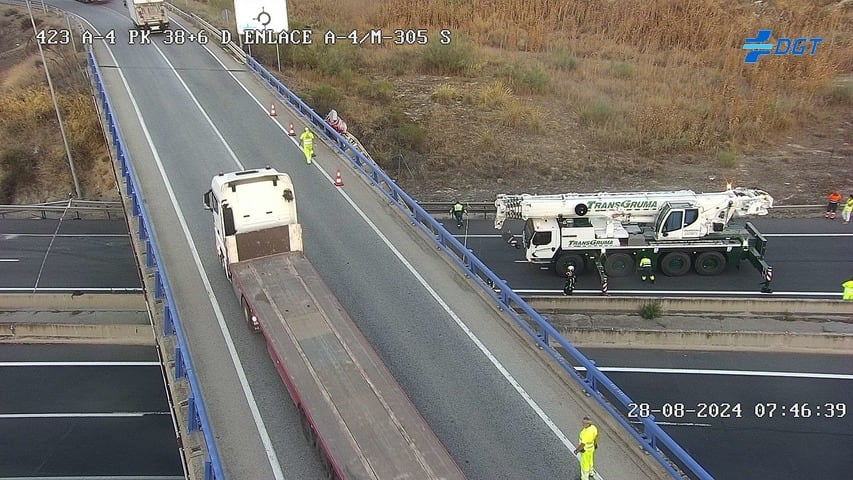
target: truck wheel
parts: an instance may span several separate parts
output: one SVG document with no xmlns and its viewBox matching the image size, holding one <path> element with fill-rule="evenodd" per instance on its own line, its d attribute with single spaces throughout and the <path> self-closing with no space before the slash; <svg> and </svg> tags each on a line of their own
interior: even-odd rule
<svg viewBox="0 0 853 480">
<path fill-rule="evenodd" d="M 247 302 L 244 297 L 241 297 L 241 304 L 245 321 L 247 326 L 252 330 L 255 330 L 251 319 L 251 311 L 249 307 Z"/>
<path fill-rule="evenodd" d="M 664 274 L 668 276 L 683 276 L 690 270 L 691 264 L 691 258 L 686 252 L 671 252 L 664 256 L 660 263 L 661 269 Z"/>
<path fill-rule="evenodd" d="M 557 259 L 554 265 L 555 271 L 556 274 L 561 277 L 565 277 L 565 274 L 569 265 L 574 265 L 575 269 L 575 275 L 579 275 L 583 271 L 585 264 L 583 257 L 578 254 L 564 254 Z"/>
<path fill-rule="evenodd" d="M 715 251 L 707 251 L 699 254 L 696 258 L 694 268 L 699 275 L 708 276 L 713 276 L 721 274 L 726 269 L 726 258 L 722 253 Z"/>
<path fill-rule="evenodd" d="M 605 271 L 608 276 L 619 277 L 623 277 L 632 274 L 635 270 L 635 263 L 633 258 L 628 254 L 619 252 L 617 253 L 608 254 L 604 264 Z"/>
</svg>

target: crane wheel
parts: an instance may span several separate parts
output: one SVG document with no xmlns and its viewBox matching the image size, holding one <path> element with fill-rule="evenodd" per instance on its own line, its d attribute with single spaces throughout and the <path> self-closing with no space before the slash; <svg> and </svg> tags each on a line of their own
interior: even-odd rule
<svg viewBox="0 0 853 480">
<path fill-rule="evenodd" d="M 555 273 L 559 276 L 565 278 L 568 265 L 573 265 L 575 268 L 575 276 L 580 275 L 584 269 L 585 265 L 583 257 L 578 254 L 566 254 L 559 257 L 554 264 Z"/>
<path fill-rule="evenodd" d="M 605 271 L 608 276 L 617 277 L 623 277 L 632 274 L 635 270 L 635 262 L 632 256 L 626 253 L 617 252 L 615 253 L 608 254 L 604 264 Z"/>
<path fill-rule="evenodd" d="M 699 254 L 696 258 L 694 268 L 699 275 L 706 276 L 713 276 L 721 274 L 726 268 L 727 264 L 725 256 L 721 252 L 713 251 L 707 251 Z"/>
<path fill-rule="evenodd" d="M 664 256 L 660 263 L 661 270 L 665 275 L 675 277 L 684 275 L 691 269 L 691 259 L 690 255 L 684 252 L 677 252 L 671 252 Z"/>
</svg>

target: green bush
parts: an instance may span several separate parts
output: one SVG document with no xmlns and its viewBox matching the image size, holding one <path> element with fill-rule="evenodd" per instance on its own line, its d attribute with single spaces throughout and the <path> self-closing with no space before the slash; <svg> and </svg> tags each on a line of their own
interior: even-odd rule
<svg viewBox="0 0 853 480">
<path fill-rule="evenodd" d="M 831 105 L 837 105 L 844 106 L 853 105 L 853 85 L 847 84 L 835 84 L 825 89 L 823 93 L 823 97 L 826 102 Z"/>
<path fill-rule="evenodd" d="M 360 93 L 367 98 L 383 102 L 387 102 L 393 99 L 394 86 L 391 82 L 384 80 L 378 81 L 371 81 L 360 88 Z"/>
<path fill-rule="evenodd" d="M 622 61 L 613 63 L 612 70 L 613 75 L 617 78 L 624 79 L 630 79 L 634 77 L 636 72 L 634 65 L 630 63 Z"/>
<path fill-rule="evenodd" d="M 571 51 L 563 48 L 560 48 L 553 50 L 549 53 L 548 58 L 550 62 L 557 70 L 564 71 L 572 71 L 577 69 L 578 65 L 578 60 Z"/>
<path fill-rule="evenodd" d="M 37 164 L 38 160 L 34 154 L 20 147 L 16 147 L 5 151 L 0 158 L 0 171 L 4 172 L 0 180 L 0 203 L 5 204 L 10 204 L 14 203 L 18 189 L 24 186 L 34 184 L 36 181 Z"/>
<path fill-rule="evenodd" d="M 579 109 L 578 114 L 579 123 L 584 126 L 601 125 L 607 122 L 613 115 L 613 108 L 608 102 L 602 99 L 597 99 L 588 103 Z"/>
<path fill-rule="evenodd" d="M 323 116 L 332 109 L 336 109 L 339 113 L 345 111 L 345 97 L 338 90 L 327 84 L 323 84 L 318 87 L 310 91 L 307 103 L 311 106 L 314 111 Z"/>
<path fill-rule="evenodd" d="M 716 160 L 719 166 L 725 168 L 733 168 L 738 165 L 736 153 L 728 150 L 721 150 L 723 149 L 717 151 L 716 156 Z"/>
<path fill-rule="evenodd" d="M 432 41 L 427 46 L 422 49 L 420 59 L 420 68 L 422 73 L 438 75 L 464 75 L 469 69 L 473 67 L 472 47 L 465 42 L 456 42 L 446 45 L 442 45 L 437 41 Z"/>
<path fill-rule="evenodd" d="M 652 300 L 654 301 L 645 302 L 640 308 L 639 313 L 641 317 L 648 320 L 652 320 L 661 316 L 662 314 L 662 302 L 659 300 Z"/>
<path fill-rule="evenodd" d="M 547 72 L 539 66 L 532 66 L 512 65 L 504 68 L 501 74 L 508 79 L 517 92 L 524 93 L 542 94 L 547 92 L 550 82 L 550 78 Z"/>
</svg>

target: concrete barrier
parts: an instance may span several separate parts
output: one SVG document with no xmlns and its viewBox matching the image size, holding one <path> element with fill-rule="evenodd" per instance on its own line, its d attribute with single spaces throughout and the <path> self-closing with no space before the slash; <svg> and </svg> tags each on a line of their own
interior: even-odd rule
<svg viewBox="0 0 853 480">
<path fill-rule="evenodd" d="M 606 328 L 596 329 L 559 328 L 562 335 L 577 347 L 602 347 L 697 350 L 752 351 L 763 351 L 848 354 L 853 350 L 853 335 L 845 334 L 806 334 L 799 332 L 701 331 L 671 330 L 645 330 L 611 329 Z"/>
<path fill-rule="evenodd" d="M 94 344 L 133 345 L 155 346 L 154 334 L 150 325 L 91 325 L 69 324 L 0 323 L 0 343 L 71 343 Z"/>
<path fill-rule="evenodd" d="M 13 311 L 125 311 L 142 311 L 147 310 L 144 293 L 94 294 L 54 294 L 38 293 L 36 294 L 0 294 L 0 310 Z"/>
<path fill-rule="evenodd" d="M 593 297 L 575 296 L 571 297 L 534 296 L 523 298 L 527 303 L 540 313 L 630 313 L 636 314 L 644 304 L 656 300 L 660 300 L 662 313 L 726 315 L 799 315 L 841 317 L 846 317 L 848 322 L 853 322 L 853 302 L 837 300 L 786 299 L 778 298 L 732 299 L 663 297 L 659 298 L 608 296 Z"/>
</svg>

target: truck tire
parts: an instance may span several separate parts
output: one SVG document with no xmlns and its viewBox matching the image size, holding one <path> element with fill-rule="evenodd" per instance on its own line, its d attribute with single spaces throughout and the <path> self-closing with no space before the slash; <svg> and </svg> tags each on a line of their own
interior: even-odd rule
<svg viewBox="0 0 853 480">
<path fill-rule="evenodd" d="M 663 258 L 660 263 L 661 270 L 665 275 L 675 277 L 684 275 L 691 269 L 691 259 L 690 255 L 684 252 L 679 252 L 677 251 L 666 254 Z"/>
<path fill-rule="evenodd" d="M 727 264 L 725 256 L 721 252 L 713 251 L 707 251 L 699 254 L 696 258 L 694 266 L 695 271 L 700 275 L 707 276 L 713 276 L 721 274 L 726 268 Z"/>
<path fill-rule="evenodd" d="M 582 255 L 570 253 L 571 254 L 565 254 L 559 257 L 554 264 L 555 272 L 559 277 L 565 278 L 568 265 L 574 265 L 575 269 L 575 276 L 579 275 L 584 269 L 585 263 Z"/>
<path fill-rule="evenodd" d="M 605 271 L 608 276 L 617 277 L 623 277 L 632 274 L 635 270 L 635 262 L 632 256 L 626 253 L 618 252 L 616 253 L 608 254 L 604 264 Z"/>
<path fill-rule="evenodd" d="M 249 329 L 254 331 L 255 329 L 252 322 L 251 317 L 251 311 L 245 298 L 241 296 L 241 303 L 244 319 Z"/>
</svg>

